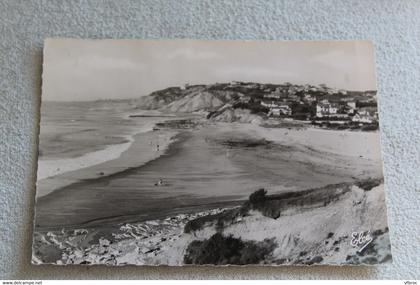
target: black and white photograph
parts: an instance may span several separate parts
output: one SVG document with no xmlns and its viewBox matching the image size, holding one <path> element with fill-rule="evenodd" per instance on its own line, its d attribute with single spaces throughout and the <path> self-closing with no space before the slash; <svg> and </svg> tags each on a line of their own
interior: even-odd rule
<svg viewBox="0 0 420 285">
<path fill-rule="evenodd" d="M 372 265 L 392 262 L 380 142 L 378 97 L 375 74 L 374 46 L 368 41 L 260 41 L 214 40 L 99 40 L 57 38 L 46 40 L 44 46 L 37 177 L 32 256 L 32 264 L 139 265 L 260 265 L 269 266 L 292 265 Z"/>
</svg>

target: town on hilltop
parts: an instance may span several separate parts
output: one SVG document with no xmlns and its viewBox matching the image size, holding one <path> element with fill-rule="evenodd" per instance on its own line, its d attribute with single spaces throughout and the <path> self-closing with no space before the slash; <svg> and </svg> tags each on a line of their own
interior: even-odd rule
<svg viewBox="0 0 420 285">
<path fill-rule="evenodd" d="M 228 83 L 218 83 L 206 85 L 191 85 L 187 84 L 181 87 L 171 87 L 156 91 L 141 99 L 141 105 L 151 109 L 159 109 L 179 113 L 188 113 L 202 111 L 208 112 L 207 118 L 219 121 L 226 121 L 231 122 L 236 121 L 247 122 L 243 113 L 247 112 L 249 120 L 257 118 L 261 121 L 291 121 L 308 124 L 331 129 L 341 129 L 378 130 L 378 114 L 376 96 L 376 91 L 372 90 L 362 91 L 353 91 L 331 88 L 323 84 L 316 86 L 307 84 L 299 85 L 289 83 L 277 84 L 232 81 Z"/>
<path fill-rule="evenodd" d="M 365 129 L 377 129 L 378 125 L 378 115 L 376 97 L 376 91 L 356 92 L 330 88 L 323 84 L 319 86 L 305 85 L 294 85 L 286 83 L 275 88 L 275 90 L 263 95 L 259 103 L 264 107 L 268 117 L 287 118 L 306 121 L 311 121 L 311 123 L 317 125 L 341 128 L 355 128 L 362 127 Z M 248 103 L 252 102 L 252 98 L 248 96 L 244 96 L 241 101 Z"/>
</svg>

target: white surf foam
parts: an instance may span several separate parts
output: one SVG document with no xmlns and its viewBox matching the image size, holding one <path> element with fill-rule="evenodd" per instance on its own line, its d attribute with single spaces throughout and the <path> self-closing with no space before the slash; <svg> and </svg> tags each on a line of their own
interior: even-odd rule
<svg viewBox="0 0 420 285">
<path fill-rule="evenodd" d="M 38 181 L 68 172 L 77 170 L 92 166 L 116 159 L 124 152 L 129 149 L 134 141 L 134 136 L 140 133 L 144 133 L 150 131 L 152 131 L 154 123 L 150 123 L 142 127 L 140 131 L 123 137 L 129 141 L 124 143 L 114 145 L 110 145 L 103 149 L 85 154 L 81 156 L 73 158 L 69 158 L 46 160 L 39 159 L 38 164 L 37 179 Z"/>
</svg>

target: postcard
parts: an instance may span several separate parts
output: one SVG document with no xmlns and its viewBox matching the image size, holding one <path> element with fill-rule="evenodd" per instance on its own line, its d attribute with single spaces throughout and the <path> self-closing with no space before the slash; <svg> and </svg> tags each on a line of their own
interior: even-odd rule
<svg viewBox="0 0 420 285">
<path fill-rule="evenodd" d="M 169 265 L 173 266 L 192 265 L 373 265 L 392 261 L 388 228 L 381 154 L 373 44 L 368 41 L 257 41 L 193 40 L 112 40 L 46 39 L 44 50 L 42 97 L 32 260 L 33 264 Z"/>
</svg>

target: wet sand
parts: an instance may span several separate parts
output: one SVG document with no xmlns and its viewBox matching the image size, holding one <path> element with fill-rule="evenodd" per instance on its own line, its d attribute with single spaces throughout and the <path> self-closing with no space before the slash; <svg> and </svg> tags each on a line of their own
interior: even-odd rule
<svg viewBox="0 0 420 285">
<path fill-rule="evenodd" d="M 228 124 L 219 123 L 207 125 L 198 129 L 182 131 L 165 154 L 139 167 L 133 167 L 108 176 L 84 180 L 64 187 L 37 200 L 36 228 L 67 227 L 78 225 L 101 225 L 108 221 L 121 222 L 127 219 L 145 220 L 174 214 L 174 208 L 181 213 L 188 208 L 199 208 L 209 204 L 243 200 L 256 189 L 264 187 L 271 193 L 311 188 L 339 182 L 349 182 L 366 177 L 381 177 L 380 161 L 374 158 L 364 158 L 356 153 L 341 155 L 327 149 L 317 150 L 297 141 L 302 133 L 293 136 L 293 140 L 281 133 L 283 129 L 275 131 L 268 137 L 263 128 L 242 124 Z M 223 140 L 234 139 L 264 139 L 264 136 L 271 139 L 272 143 L 250 147 L 234 147 L 223 144 Z M 336 141 L 328 140 L 328 143 L 337 144 L 353 135 L 343 132 L 335 134 Z M 165 184 L 162 188 L 153 185 L 161 178 Z M 317 136 L 322 138 L 323 134 L 322 130 Z M 275 139 L 278 134 L 282 139 Z M 138 146 L 145 147 L 143 142 Z M 346 134 L 345 138 L 339 134 Z"/>
</svg>

